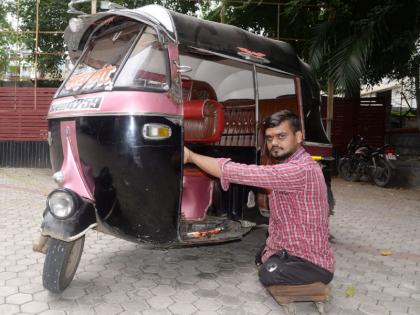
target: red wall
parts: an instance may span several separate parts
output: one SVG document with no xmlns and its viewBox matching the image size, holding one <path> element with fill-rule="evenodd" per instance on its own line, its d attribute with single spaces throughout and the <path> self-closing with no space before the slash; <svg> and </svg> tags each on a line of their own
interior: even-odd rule
<svg viewBox="0 0 420 315">
<path fill-rule="evenodd" d="M 45 141 L 47 138 L 47 122 L 46 118 L 49 106 L 57 88 L 37 88 L 35 93 L 35 88 L 6 88 L 0 87 L 0 141 Z"/>
<path fill-rule="evenodd" d="M 380 146 L 384 145 L 385 126 L 386 104 L 384 98 L 342 98 L 334 97 L 334 104 L 331 140 L 334 148 L 339 154 L 344 154 L 348 143 L 353 136 L 357 134 L 364 136 L 366 143 L 372 146 Z M 325 126 L 326 108 L 326 97 L 323 97 L 321 107 L 324 126 Z"/>
</svg>

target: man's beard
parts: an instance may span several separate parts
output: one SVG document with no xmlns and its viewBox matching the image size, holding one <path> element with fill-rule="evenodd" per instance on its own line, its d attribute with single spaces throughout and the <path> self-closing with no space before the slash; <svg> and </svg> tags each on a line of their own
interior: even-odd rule
<svg viewBox="0 0 420 315">
<path fill-rule="evenodd" d="M 276 164 L 284 162 L 287 159 L 295 152 L 290 151 L 288 152 L 283 152 L 281 151 L 283 150 L 278 147 L 272 147 L 269 153 L 272 164 Z"/>
</svg>

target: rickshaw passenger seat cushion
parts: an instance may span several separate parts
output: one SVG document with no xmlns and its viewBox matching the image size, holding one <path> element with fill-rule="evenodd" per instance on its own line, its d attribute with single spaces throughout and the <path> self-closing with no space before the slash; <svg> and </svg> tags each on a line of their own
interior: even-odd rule
<svg viewBox="0 0 420 315">
<path fill-rule="evenodd" d="M 214 100 L 205 99 L 207 100 L 192 100 L 184 103 L 184 141 L 187 143 L 214 143 L 220 140 L 224 127 L 224 116 L 223 105 Z"/>
</svg>

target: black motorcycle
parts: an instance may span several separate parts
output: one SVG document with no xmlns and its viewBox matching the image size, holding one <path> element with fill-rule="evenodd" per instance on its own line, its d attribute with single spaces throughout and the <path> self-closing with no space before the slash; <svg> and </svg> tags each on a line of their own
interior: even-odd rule
<svg viewBox="0 0 420 315">
<path fill-rule="evenodd" d="M 348 181 L 367 180 L 372 179 L 375 184 L 381 187 L 389 186 L 395 167 L 394 162 L 396 158 L 395 150 L 392 146 L 388 144 L 378 148 L 372 148 L 366 144 L 364 144 L 364 138 L 359 135 L 355 135 L 348 145 L 346 155 L 340 158 L 338 166 L 338 174 L 344 179 Z"/>
</svg>

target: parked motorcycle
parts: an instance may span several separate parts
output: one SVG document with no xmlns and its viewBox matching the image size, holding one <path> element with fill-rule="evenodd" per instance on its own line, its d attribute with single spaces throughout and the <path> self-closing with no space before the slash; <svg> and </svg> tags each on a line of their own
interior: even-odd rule
<svg viewBox="0 0 420 315">
<path fill-rule="evenodd" d="M 365 179 L 372 179 L 375 184 L 381 187 L 385 187 L 389 185 L 392 178 L 395 167 L 393 162 L 397 159 L 394 148 L 388 144 L 378 148 L 373 148 L 364 143 L 364 137 L 357 135 L 352 138 L 347 147 L 347 153 L 339 160 L 338 169 L 339 176 L 348 181 L 355 181 Z"/>
</svg>

